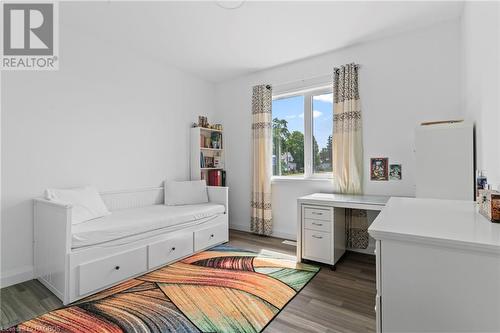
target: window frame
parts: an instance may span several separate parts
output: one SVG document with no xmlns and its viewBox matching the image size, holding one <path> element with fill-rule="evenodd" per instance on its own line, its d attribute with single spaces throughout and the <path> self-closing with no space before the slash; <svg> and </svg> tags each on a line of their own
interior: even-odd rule
<svg viewBox="0 0 500 333">
<path fill-rule="evenodd" d="M 272 101 L 285 98 L 300 96 L 304 96 L 304 174 L 299 176 L 290 175 L 286 176 L 277 176 L 273 175 L 271 178 L 272 181 L 308 180 L 326 180 L 331 181 L 333 178 L 333 172 L 319 174 L 314 172 L 313 167 L 313 128 L 314 124 L 313 115 L 313 97 L 319 95 L 333 93 L 333 88 L 330 83 L 329 85 L 324 85 L 299 89 L 277 94 L 272 96 Z M 270 157 L 272 160 L 272 153 Z"/>
</svg>

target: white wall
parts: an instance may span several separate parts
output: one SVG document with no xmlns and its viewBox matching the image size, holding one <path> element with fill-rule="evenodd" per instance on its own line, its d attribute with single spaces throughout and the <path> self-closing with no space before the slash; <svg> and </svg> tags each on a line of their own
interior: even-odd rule
<svg viewBox="0 0 500 333">
<path fill-rule="evenodd" d="M 463 80 L 465 116 L 476 122 L 476 139 L 477 169 L 485 171 L 489 183 L 495 188 L 500 189 L 500 54 L 500 2 L 466 2 L 462 19 L 464 74 Z"/>
<path fill-rule="evenodd" d="M 97 38 L 63 25 L 60 29 L 60 70 L 53 72 L 4 72 L 2 76 L 2 203 L 1 247 L 2 251 L 1 270 L 4 284 L 32 277 L 33 253 L 33 237 L 32 198 L 40 196 L 47 187 L 70 187 L 94 183 L 101 191 L 159 185 L 166 178 L 186 179 L 189 175 L 189 128 L 199 114 L 207 114 L 212 120 L 214 101 L 214 85 L 170 67 L 149 60 L 147 53 L 135 55 L 102 42 Z"/>
<path fill-rule="evenodd" d="M 278 84 L 332 73 L 333 67 L 352 62 L 360 63 L 360 93 L 362 102 L 365 168 L 364 193 L 371 194 L 414 196 L 415 190 L 414 129 L 422 121 L 456 118 L 461 116 L 460 97 L 460 22 L 450 21 L 428 28 L 361 44 L 323 55 L 281 66 L 216 85 L 216 110 L 225 127 L 226 137 L 226 159 L 227 177 L 230 188 L 230 223 L 233 228 L 244 229 L 249 228 L 251 181 L 251 89 L 253 85 L 267 83 Z M 318 181 L 312 182 L 297 181 L 293 182 L 277 182 L 273 184 L 274 227 L 275 235 L 294 238 L 296 230 L 296 196 L 316 192 L 331 191 L 331 183 Z M 369 182 L 369 157 L 388 156 L 391 162 L 402 163 L 403 181 Z"/>
</svg>

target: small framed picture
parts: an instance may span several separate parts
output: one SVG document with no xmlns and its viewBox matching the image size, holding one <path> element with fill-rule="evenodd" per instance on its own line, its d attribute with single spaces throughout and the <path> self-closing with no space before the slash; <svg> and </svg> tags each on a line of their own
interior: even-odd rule
<svg viewBox="0 0 500 333">
<path fill-rule="evenodd" d="M 389 171 L 389 179 L 392 180 L 401 180 L 402 178 L 402 165 L 400 164 L 390 164 Z"/>
<path fill-rule="evenodd" d="M 387 181 L 388 179 L 388 158 L 371 158 L 370 161 L 370 180 L 373 181 Z"/>
</svg>

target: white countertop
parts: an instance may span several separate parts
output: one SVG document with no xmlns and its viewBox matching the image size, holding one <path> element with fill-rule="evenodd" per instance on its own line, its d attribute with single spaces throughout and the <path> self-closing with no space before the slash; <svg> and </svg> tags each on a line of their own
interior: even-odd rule
<svg viewBox="0 0 500 333">
<path fill-rule="evenodd" d="M 368 209 L 372 208 L 376 210 L 381 210 L 386 204 L 390 197 L 386 196 L 370 195 L 358 195 L 342 194 L 320 193 L 316 193 L 298 198 L 298 201 L 304 203 L 309 203 L 329 205 L 337 207 Z"/>
<path fill-rule="evenodd" d="M 340 194 L 322 193 L 315 193 L 306 196 L 300 197 L 299 200 L 309 200 L 341 202 L 346 202 L 361 203 L 379 205 L 385 205 L 388 200 L 389 200 L 390 196 L 365 195 Z"/>
<path fill-rule="evenodd" d="M 469 201 L 410 198 L 401 198 L 393 197 L 388 202 L 385 208 L 378 216 L 368 229 L 370 235 L 376 239 L 390 239 L 422 242 L 464 248 L 470 248 L 492 252 L 500 254 L 500 224 L 491 222 L 477 212 L 476 202 Z"/>
</svg>

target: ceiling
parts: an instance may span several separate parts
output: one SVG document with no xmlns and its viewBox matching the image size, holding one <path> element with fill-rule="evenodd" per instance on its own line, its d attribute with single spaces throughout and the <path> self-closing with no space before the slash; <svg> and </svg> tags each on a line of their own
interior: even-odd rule
<svg viewBox="0 0 500 333">
<path fill-rule="evenodd" d="M 364 41 L 399 32 L 429 25 L 459 17 L 463 6 L 461 2 L 315 2 L 308 1 L 284 2 L 268 2 L 246 1 L 238 9 L 224 9 L 214 1 L 193 2 L 189 1 L 154 2 L 137 1 L 121 2 L 109 1 L 105 2 L 61 2 L 59 11 L 61 26 L 69 25 L 105 40 L 189 72 L 209 81 L 219 82 L 260 70 L 320 54 Z"/>
</svg>

